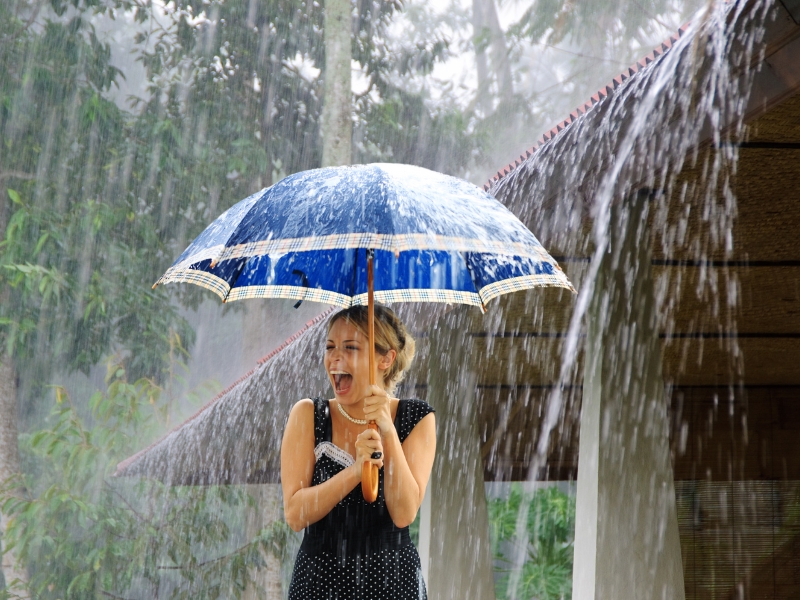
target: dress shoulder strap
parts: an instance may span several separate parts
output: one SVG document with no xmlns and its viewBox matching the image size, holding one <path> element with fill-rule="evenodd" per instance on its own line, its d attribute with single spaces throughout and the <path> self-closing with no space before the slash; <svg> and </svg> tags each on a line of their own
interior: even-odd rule
<svg viewBox="0 0 800 600">
<path fill-rule="evenodd" d="M 323 398 L 314 398 L 314 420 L 315 446 L 325 441 L 332 442 L 332 426 L 328 401 Z"/>
<path fill-rule="evenodd" d="M 427 402 L 417 399 L 400 399 L 398 406 L 395 423 L 399 439 L 402 444 L 417 424 L 427 415 L 436 411 Z"/>
</svg>

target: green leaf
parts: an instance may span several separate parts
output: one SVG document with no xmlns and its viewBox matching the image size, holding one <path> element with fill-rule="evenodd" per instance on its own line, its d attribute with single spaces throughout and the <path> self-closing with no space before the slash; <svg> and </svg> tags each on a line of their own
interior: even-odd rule
<svg viewBox="0 0 800 600">
<path fill-rule="evenodd" d="M 40 237 L 34 250 L 33 255 L 38 256 L 41 252 L 44 246 L 50 237 L 50 233 L 44 232 Z"/>
</svg>

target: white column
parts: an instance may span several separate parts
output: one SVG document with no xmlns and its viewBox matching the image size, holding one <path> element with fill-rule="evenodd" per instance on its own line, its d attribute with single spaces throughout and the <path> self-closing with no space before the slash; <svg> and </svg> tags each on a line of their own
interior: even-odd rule
<svg viewBox="0 0 800 600">
<path fill-rule="evenodd" d="M 428 490 L 430 497 L 430 524 L 428 596 L 431 600 L 494 600 L 493 566 L 490 543 L 487 506 L 484 486 L 483 467 L 475 406 L 475 375 L 470 364 L 470 347 L 460 326 L 462 310 L 458 309 L 438 323 L 441 328 L 432 330 L 427 400 L 436 409 L 437 433 L 437 454 Z"/>
<path fill-rule="evenodd" d="M 670 456 L 667 402 L 662 375 L 662 353 L 658 334 L 651 268 L 650 238 L 647 226 L 648 197 L 642 194 L 612 211 L 610 247 L 601 264 L 588 319 L 579 454 L 573 600 L 663 599 L 683 600 L 685 596 L 672 467 Z"/>
</svg>

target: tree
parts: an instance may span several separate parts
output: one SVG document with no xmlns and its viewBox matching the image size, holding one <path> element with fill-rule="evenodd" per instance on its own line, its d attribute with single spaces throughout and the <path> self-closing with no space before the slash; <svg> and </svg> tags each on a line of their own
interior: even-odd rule
<svg viewBox="0 0 800 600">
<path fill-rule="evenodd" d="M 652 0 L 617 2 L 602 0 L 594 2 L 576 2 L 572 0 L 546 0 L 531 3 L 521 16 L 507 28 L 506 37 L 510 55 L 516 60 L 517 92 L 526 99 L 531 121 L 537 131 L 547 130 L 572 109 L 583 104 L 595 92 L 677 30 L 703 4 L 704 0 Z"/>
<path fill-rule="evenodd" d="M 128 370 L 137 376 L 160 377 L 170 329 L 178 330 L 189 343 L 193 334 L 161 291 L 152 292 L 140 280 L 154 271 L 156 252 L 161 243 L 149 217 L 126 187 L 134 173 L 125 163 L 131 156 L 126 147 L 127 116 L 103 96 L 119 73 L 110 64 L 110 47 L 100 41 L 88 21 L 85 6 L 72 18 L 59 17 L 67 8 L 53 1 L 49 19 L 31 27 L 43 10 L 23 4 L 0 7 L 0 125 L 4 133 L 0 157 L 0 175 L 6 187 L 0 197 L 0 227 L 4 233 L 0 263 L 0 336 L 2 343 L 3 380 L 0 419 L 3 434 L 0 455 L 3 480 L 17 471 L 17 405 L 22 423 L 34 419 L 54 372 L 89 369 L 114 348 L 124 348 Z"/>
<path fill-rule="evenodd" d="M 359 35 L 357 60 L 362 66 L 367 85 L 356 97 L 356 120 L 354 134 L 354 154 L 357 162 L 396 162 L 417 165 L 454 175 L 467 176 L 476 163 L 484 160 L 483 149 L 486 139 L 476 128 L 477 119 L 445 90 L 434 89 L 430 77 L 436 65 L 445 61 L 457 52 L 447 32 L 452 26 L 451 19 L 459 21 L 461 14 L 437 17 L 429 6 L 423 3 L 409 3 L 404 6 L 402 28 L 391 36 L 383 34 L 369 47 L 365 47 Z"/>
<path fill-rule="evenodd" d="M 20 473 L 19 453 L 17 439 L 17 432 L 16 379 L 13 364 L 8 354 L 3 352 L 0 364 L 0 481 L 7 481 Z M 24 565 L 19 563 L 16 553 L 8 547 L 6 536 L 9 523 L 9 517 L 6 511 L 0 511 L 0 532 L 4 547 L 2 571 L 7 586 L 24 586 L 28 580 L 28 575 Z"/>
<path fill-rule="evenodd" d="M 494 0 L 472 0 L 472 23 L 478 81 L 478 86 L 476 94 L 476 108 L 486 114 L 491 114 L 494 108 L 489 87 L 493 81 L 490 73 L 494 73 L 497 85 L 495 96 L 500 99 L 507 98 L 514 94 L 511 70 L 511 60 L 506 44 L 505 35 L 501 28 Z M 491 67 L 487 58 L 487 49 L 490 50 Z"/>
</svg>

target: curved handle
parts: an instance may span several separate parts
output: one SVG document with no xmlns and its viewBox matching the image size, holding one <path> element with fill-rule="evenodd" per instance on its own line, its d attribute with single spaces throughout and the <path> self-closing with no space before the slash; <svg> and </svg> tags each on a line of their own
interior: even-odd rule
<svg viewBox="0 0 800 600">
<path fill-rule="evenodd" d="M 371 463 L 364 462 L 362 466 L 362 493 L 364 498 L 368 503 L 372 503 L 377 499 L 379 483 L 379 470 L 377 466 Z M 370 421 L 368 425 L 369 429 L 377 430 L 378 428 L 374 421 Z"/>
</svg>

